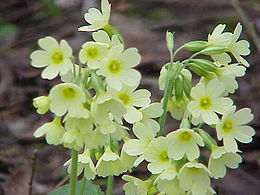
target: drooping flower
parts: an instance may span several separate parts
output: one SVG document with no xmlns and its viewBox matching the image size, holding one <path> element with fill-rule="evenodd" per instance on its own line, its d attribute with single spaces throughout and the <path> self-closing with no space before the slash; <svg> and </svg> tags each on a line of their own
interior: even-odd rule
<svg viewBox="0 0 260 195">
<path fill-rule="evenodd" d="M 253 118 L 254 117 L 251 113 L 251 109 L 249 108 L 244 108 L 236 112 L 235 113 L 236 108 L 232 107 L 224 114 L 221 120 L 216 126 L 218 140 L 222 140 L 223 138 L 224 146 L 227 152 L 236 152 L 238 151 L 238 147 L 236 141 L 236 140 L 242 143 L 248 143 L 252 141 L 252 137 L 255 133 L 254 129 L 251 127 L 244 124 L 246 124 L 250 122 Z"/>
<path fill-rule="evenodd" d="M 48 144 L 59 145 L 61 142 L 63 136 L 65 132 L 65 130 L 61 123 L 61 118 L 59 117 L 55 117 L 53 121 L 45 124 L 38 128 L 33 135 L 37 138 L 42 136 L 45 135 L 46 135 L 46 140 Z"/>
<path fill-rule="evenodd" d="M 101 29 L 105 27 L 109 24 L 109 21 L 111 9 L 111 4 L 109 4 L 108 0 L 102 0 L 101 3 L 101 11 L 95 8 L 90 8 L 86 14 L 85 12 L 84 19 L 91 25 L 85 26 L 83 26 L 77 29 L 80 31 L 95 31 L 99 29 Z"/>
<path fill-rule="evenodd" d="M 168 152 L 169 143 L 171 143 L 164 137 L 157 137 L 159 138 L 154 138 L 152 142 L 149 144 L 144 153 L 144 156 L 145 160 L 149 162 L 148 166 L 148 170 L 153 174 L 158 174 L 160 173 L 169 167 L 170 167 L 171 163 L 171 159 L 169 157 L 167 152 Z"/>
<path fill-rule="evenodd" d="M 209 82 L 206 86 L 201 82 L 199 82 L 196 86 L 192 88 L 191 92 L 191 96 L 194 100 L 190 101 L 188 104 L 188 110 L 192 115 L 192 116 L 196 118 L 200 118 L 201 117 L 204 122 L 208 124 L 214 124 L 218 123 L 219 119 L 217 114 L 215 113 L 222 114 L 226 111 L 232 106 L 233 102 L 230 98 L 222 97 L 222 95 L 225 89 L 225 85 L 221 82 L 217 81 L 219 80 L 214 79 Z"/>
<path fill-rule="evenodd" d="M 33 106 L 38 109 L 35 111 L 39 114 L 44 114 L 49 110 L 49 106 L 50 102 L 47 96 L 40 96 L 33 99 Z"/>
<path fill-rule="evenodd" d="M 200 153 L 200 151 L 198 145 L 200 146 L 204 146 L 204 144 L 203 140 L 198 133 L 191 129 L 179 129 L 167 135 L 167 138 L 171 144 L 169 145 L 168 152 L 169 157 L 173 158 L 175 160 L 179 160 L 183 158 L 185 156 L 187 157 L 189 161 L 192 161 L 199 157 Z"/>
<path fill-rule="evenodd" d="M 211 176 L 217 179 L 219 178 L 223 178 L 225 176 L 226 172 L 226 167 L 228 167 L 234 169 L 238 168 L 240 162 L 241 164 L 242 160 L 242 159 L 240 155 L 236 153 L 234 153 L 226 152 L 225 148 L 223 147 L 219 147 L 215 146 L 217 147 L 211 148 L 213 149 L 210 157 L 208 167 L 211 172 Z"/>
<path fill-rule="evenodd" d="M 140 81 L 141 76 L 139 72 L 137 70 L 131 69 L 140 63 L 141 59 L 140 55 L 137 50 L 136 48 L 129 48 L 124 51 L 123 50 L 124 48 L 122 44 L 120 44 L 112 47 L 109 51 L 107 58 L 106 58 L 101 61 L 100 68 L 97 72 L 97 74 L 104 76 L 107 82 L 109 87 L 114 89 L 119 90 L 121 89 L 123 84 L 131 86 L 136 86 Z"/>
<path fill-rule="evenodd" d="M 161 179 L 160 179 L 156 181 L 158 190 L 162 193 L 168 195 L 174 195 L 172 194 L 181 195 L 186 195 L 185 190 L 184 190 L 180 187 L 179 182 L 177 178 L 174 179 L 170 180 L 163 179 L 165 180 Z"/>
<path fill-rule="evenodd" d="M 38 44 L 42 50 L 37 50 L 31 53 L 30 57 L 32 61 L 31 62 L 32 66 L 37 68 L 41 68 L 46 67 L 42 72 L 41 74 L 42 78 L 51 80 L 60 74 L 66 74 L 71 68 L 72 70 L 73 65 L 71 61 L 72 55 L 72 50 L 71 48 L 65 40 L 61 40 L 59 44 L 53 37 L 47 36 L 47 37 L 40 39 L 39 38 Z"/>
<path fill-rule="evenodd" d="M 75 118 L 88 118 L 89 116 L 89 112 L 88 110 L 84 108 L 83 104 L 86 100 L 85 94 L 84 93 L 82 89 L 78 86 L 74 84 L 70 83 L 63 83 L 55 86 L 51 89 L 48 97 L 50 101 L 50 110 L 58 116 L 62 116 L 67 112 L 70 117 Z"/>
<path fill-rule="evenodd" d="M 68 130 L 65 132 L 62 138 L 62 142 L 64 146 L 64 147 L 77 150 L 77 151 L 81 150 L 84 146 L 85 138 L 87 135 L 88 134 L 81 133 L 77 128 L 73 128 L 75 129 Z"/>
<path fill-rule="evenodd" d="M 149 183 L 141 180 L 135 177 L 129 175 L 125 175 L 121 178 L 126 181 L 128 182 L 123 186 L 123 188 L 124 190 L 126 195 L 147 195 L 149 186 Z"/>
<path fill-rule="evenodd" d="M 206 195 L 210 186 L 210 177 L 209 179 L 210 172 L 203 164 L 195 162 L 189 162 L 185 164 L 180 170 L 178 177 L 180 183 L 180 187 L 186 191 L 190 191 L 193 195 Z"/>
<path fill-rule="evenodd" d="M 93 119 L 90 117 L 86 119 L 87 118 L 70 118 L 67 114 L 64 120 L 65 122 L 65 129 L 69 130 L 77 128 L 81 133 L 91 133 L 93 130 Z"/>
<path fill-rule="evenodd" d="M 124 119 L 128 122 L 132 124 L 133 123 L 141 120 L 143 116 L 141 112 L 136 109 L 135 107 L 144 107 L 148 105 L 149 106 L 151 93 L 147 90 L 146 89 L 142 89 L 136 90 L 137 86 L 138 85 L 131 87 L 132 86 L 123 85 L 121 89 L 121 90 L 118 91 L 111 88 L 108 88 L 108 93 L 113 97 L 119 101 L 125 106 L 126 110 L 126 114 L 124 115 Z"/>
</svg>

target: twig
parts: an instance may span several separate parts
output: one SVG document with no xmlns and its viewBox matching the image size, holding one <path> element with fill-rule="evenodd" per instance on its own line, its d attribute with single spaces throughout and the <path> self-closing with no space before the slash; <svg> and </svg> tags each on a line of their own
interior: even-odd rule
<svg viewBox="0 0 260 195">
<path fill-rule="evenodd" d="M 34 152 L 32 156 L 32 160 L 31 158 L 32 162 L 32 168 L 29 184 L 29 193 L 27 194 L 32 195 L 32 189 L 33 183 L 33 179 L 35 171 L 36 160 L 38 151 L 36 150 L 34 150 Z"/>
<path fill-rule="evenodd" d="M 242 8 L 241 7 L 238 0 L 230 0 L 231 4 L 235 9 L 239 15 L 243 24 L 246 28 L 248 32 L 248 33 L 251 37 L 258 51 L 260 51 L 260 38 L 257 33 L 255 29 L 254 25 L 248 18 L 246 14 Z"/>
<path fill-rule="evenodd" d="M 60 187 L 66 183 L 69 179 L 70 178 L 68 174 L 67 176 L 60 181 L 54 188 L 55 189 L 59 188 Z"/>
</svg>

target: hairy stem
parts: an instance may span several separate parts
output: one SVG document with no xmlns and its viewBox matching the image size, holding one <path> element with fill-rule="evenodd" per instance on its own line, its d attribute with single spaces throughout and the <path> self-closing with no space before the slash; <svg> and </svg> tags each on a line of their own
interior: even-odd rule
<svg viewBox="0 0 260 195">
<path fill-rule="evenodd" d="M 113 183 L 113 178 L 114 180 L 113 175 L 109 176 L 108 175 L 107 184 L 106 195 L 112 195 Z"/>
<path fill-rule="evenodd" d="M 72 155 L 71 153 L 72 158 L 71 163 L 71 167 L 70 182 L 70 195 L 75 195 L 76 193 L 76 186 L 77 176 L 77 172 L 78 156 L 78 152 L 76 150 L 72 149 Z"/>
</svg>

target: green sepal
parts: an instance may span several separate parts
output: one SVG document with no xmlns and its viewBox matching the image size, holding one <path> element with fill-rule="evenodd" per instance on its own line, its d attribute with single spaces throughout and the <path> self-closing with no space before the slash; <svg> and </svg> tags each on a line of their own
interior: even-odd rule
<svg viewBox="0 0 260 195">
<path fill-rule="evenodd" d="M 197 64 L 193 63 L 189 63 L 188 65 L 193 72 L 200 76 L 206 77 L 208 74 L 209 73 Z"/>
<path fill-rule="evenodd" d="M 208 60 L 204 59 L 192 59 L 191 61 L 197 64 L 205 70 L 211 72 L 216 72 L 218 69 L 218 67 L 212 62 Z"/>
<path fill-rule="evenodd" d="M 182 76 L 183 86 L 183 90 L 186 96 L 186 97 L 190 98 L 191 97 L 190 94 L 192 86 L 192 84 L 190 80 L 188 79 L 183 75 Z"/>
<path fill-rule="evenodd" d="M 174 88 L 176 101 L 182 101 L 183 99 L 183 90 L 184 92 L 183 88 L 183 84 L 181 79 L 180 78 L 179 76 L 175 81 L 174 84 Z"/>
<path fill-rule="evenodd" d="M 214 138 L 211 138 L 213 137 L 208 134 L 210 133 L 208 133 L 204 130 L 199 128 L 195 128 L 194 130 L 199 133 L 199 134 L 202 138 L 206 147 L 209 149 L 213 148 L 212 147 L 217 145 L 217 143 Z"/>
<path fill-rule="evenodd" d="M 109 36 L 111 39 L 113 35 L 116 35 L 120 41 L 120 42 L 124 44 L 124 40 L 122 35 L 121 32 L 117 30 L 117 28 L 108 24 L 109 25 L 107 25 L 103 28 Z"/>
<path fill-rule="evenodd" d="M 215 55 L 225 53 L 227 49 L 227 47 L 222 45 L 211 45 L 207 47 L 200 52 L 200 54 L 209 55 Z"/>
<path fill-rule="evenodd" d="M 205 47 L 206 49 L 207 42 L 205 41 L 193 41 L 188 43 L 187 43 L 182 46 L 183 49 L 191 51 L 200 51 L 204 49 Z"/>
</svg>

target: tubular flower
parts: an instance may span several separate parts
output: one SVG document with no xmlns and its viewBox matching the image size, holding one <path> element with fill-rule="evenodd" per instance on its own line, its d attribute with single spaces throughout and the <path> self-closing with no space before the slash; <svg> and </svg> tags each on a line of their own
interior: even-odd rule
<svg viewBox="0 0 260 195">
<path fill-rule="evenodd" d="M 48 36 L 47 37 L 40 39 L 39 38 L 38 45 L 44 50 L 37 50 L 31 53 L 30 57 L 32 61 L 31 62 L 32 66 L 37 68 L 41 68 L 46 67 L 42 72 L 41 74 L 42 78 L 50 80 L 54 78 L 58 75 L 65 74 L 71 69 L 72 69 L 73 65 L 71 61 L 72 55 L 72 50 L 71 48 L 65 40 L 61 40 L 60 44 L 52 37 Z"/>
<path fill-rule="evenodd" d="M 70 83 L 63 83 L 55 86 L 51 89 L 48 97 L 50 101 L 50 110 L 58 116 L 62 116 L 67 112 L 70 117 L 75 118 L 88 118 L 89 116 L 89 112 L 88 110 L 84 108 L 83 104 L 86 100 L 85 94 L 84 93 L 82 89 L 78 86 L 74 84 Z"/>
<path fill-rule="evenodd" d="M 35 111 L 39 114 L 44 114 L 49 110 L 49 106 L 50 102 L 47 96 L 39 96 L 41 97 L 37 97 L 33 99 L 33 106 L 38 109 Z"/>
<path fill-rule="evenodd" d="M 184 190 L 180 187 L 178 179 L 176 178 L 176 179 L 170 180 L 166 180 L 158 179 L 160 180 L 156 181 L 158 190 L 163 193 L 167 195 L 174 195 L 172 194 L 181 195 L 186 195 L 185 190 Z"/>
<path fill-rule="evenodd" d="M 215 179 L 222 178 L 225 176 L 226 172 L 226 167 L 228 167 L 234 169 L 238 168 L 240 162 L 241 164 L 242 160 L 242 159 L 240 155 L 236 153 L 232 153 L 226 152 L 224 147 L 217 147 L 217 146 L 213 148 L 209 161 L 208 167 L 211 172 L 211 176 L 215 178 Z"/>
<path fill-rule="evenodd" d="M 116 45 L 112 47 L 109 51 L 107 58 L 106 58 L 101 61 L 100 68 L 96 73 L 105 77 L 109 87 L 114 89 L 119 90 L 121 89 L 123 84 L 131 86 L 136 86 L 140 81 L 141 76 L 139 72 L 137 70 L 131 69 L 140 63 L 141 59 L 141 57 L 136 48 L 129 48 L 124 51 L 123 50 L 124 48 L 122 44 L 118 45 Z"/>
<path fill-rule="evenodd" d="M 254 117 L 251 113 L 251 109 L 247 108 L 244 108 L 236 112 L 235 113 L 236 108 L 232 107 L 231 109 L 224 114 L 221 120 L 217 125 L 216 127 L 218 140 L 222 140 L 223 138 L 224 146 L 227 152 L 236 152 L 238 151 L 238 147 L 236 141 L 236 140 L 242 143 L 248 143 L 252 141 L 252 137 L 255 133 L 254 129 L 251 127 L 244 124 L 246 124 L 250 122 L 253 118 Z"/>
<path fill-rule="evenodd" d="M 101 11 L 95 8 L 90 8 L 86 14 L 85 12 L 84 19 L 91 25 L 85 26 L 83 26 L 77 29 L 80 31 L 95 31 L 99 29 L 101 29 L 109 25 L 109 21 L 111 9 L 111 4 L 109 4 L 108 0 L 102 0 L 101 3 Z"/>
<path fill-rule="evenodd" d="M 192 115 L 192 116 L 196 118 L 200 118 L 201 117 L 204 122 L 208 124 L 214 124 L 218 123 L 219 119 L 217 114 L 216 113 L 222 114 L 226 111 L 232 106 L 233 102 L 230 98 L 222 97 L 221 97 L 225 89 L 225 85 L 221 82 L 217 81 L 219 80 L 214 79 L 209 82 L 206 86 L 203 83 L 199 82 L 196 86 L 192 88 L 191 92 L 191 96 L 194 100 L 188 103 L 188 110 Z"/>
<path fill-rule="evenodd" d="M 169 157 L 173 158 L 175 160 L 179 160 L 183 158 L 185 154 L 189 161 L 192 161 L 199 157 L 200 153 L 198 145 L 200 146 L 204 146 L 204 144 L 203 140 L 198 133 L 197 133 L 191 129 L 178 129 L 177 131 L 171 132 L 171 133 L 167 135 L 167 138 L 171 144 L 169 145 L 168 152 Z"/>
<path fill-rule="evenodd" d="M 75 128 L 71 130 L 67 130 L 64 134 L 62 138 L 62 142 L 64 146 L 64 147 L 77 150 L 77 151 L 81 150 L 84 146 L 84 144 L 85 138 L 87 134 L 80 133 L 80 131 L 76 128 Z"/>
<path fill-rule="evenodd" d="M 129 175 L 125 175 L 121 178 L 126 181 L 128 182 L 123 186 L 123 188 L 124 190 L 126 195 L 147 195 L 149 186 L 149 183 L 141 180 L 135 177 Z"/>
</svg>

